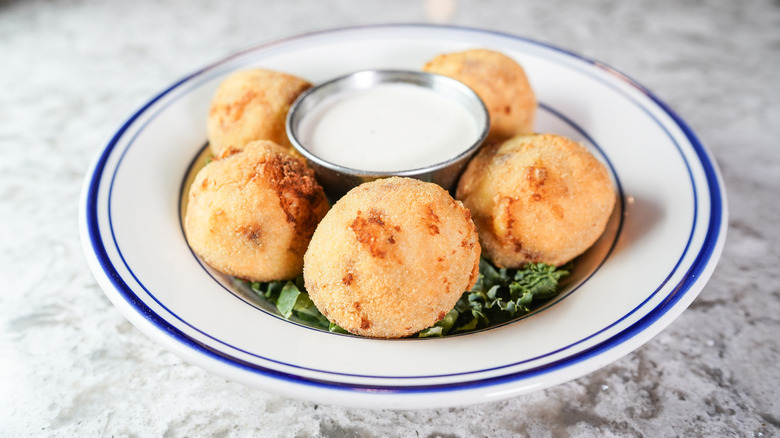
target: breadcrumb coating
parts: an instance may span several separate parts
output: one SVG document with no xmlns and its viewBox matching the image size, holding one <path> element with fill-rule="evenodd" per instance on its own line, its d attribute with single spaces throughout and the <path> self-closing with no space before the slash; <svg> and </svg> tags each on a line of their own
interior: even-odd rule
<svg viewBox="0 0 780 438">
<path fill-rule="evenodd" d="M 250 142 L 243 150 L 228 149 L 199 171 L 191 185 L 184 223 L 185 233 L 192 250 L 218 271 L 251 281 L 268 281 L 292 278 L 302 273 L 303 255 L 318 223 L 328 210 L 328 203 L 322 188 L 314 179 L 314 174 L 302 158 L 290 154 L 287 149 L 269 141 Z"/>
<path fill-rule="evenodd" d="M 240 150 L 249 142 L 257 140 L 268 140 L 293 149 L 286 133 L 285 120 L 290 106 L 301 93 L 312 86 L 309 82 L 295 76 L 279 72 L 260 69 L 240 70 L 232 74 L 221 83 L 212 99 L 207 121 L 207 130 L 210 147 L 216 156 L 228 149 Z"/>
<path fill-rule="evenodd" d="M 451 77 L 464 83 L 474 90 L 483 101 L 489 113 L 491 124 L 487 142 L 498 142 L 519 134 L 533 133 L 537 104 L 536 98 L 522 66 L 511 58 L 501 53 L 486 49 L 471 49 L 461 52 L 441 54 L 424 65 L 423 70 Z"/>
<path fill-rule="evenodd" d="M 500 267 L 517 268 L 528 262 L 543 262 L 558 266 L 563 265 L 589 248 L 604 232 L 615 203 L 616 195 L 606 167 L 583 146 L 563 136 L 548 134 L 517 136 L 501 144 L 491 145 L 482 149 L 469 164 L 460 179 L 456 195 L 472 212 L 486 256 Z"/>
<path fill-rule="evenodd" d="M 333 322 L 354 334 L 371 337 L 394 338 L 409 336 L 434 324 L 449 312 L 463 293 L 474 285 L 478 276 L 480 249 L 477 233 L 468 210 L 438 185 L 408 178 L 392 177 L 363 184 L 353 189 L 335 204 L 317 228 L 304 258 L 304 274 L 305 286 L 318 309 Z"/>
</svg>

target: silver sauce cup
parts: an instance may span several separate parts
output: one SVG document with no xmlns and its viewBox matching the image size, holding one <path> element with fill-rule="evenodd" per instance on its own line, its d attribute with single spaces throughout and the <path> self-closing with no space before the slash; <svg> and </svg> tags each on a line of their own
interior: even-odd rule
<svg viewBox="0 0 780 438">
<path fill-rule="evenodd" d="M 289 110 L 286 120 L 287 134 L 293 146 L 307 159 L 314 170 L 318 180 L 332 199 L 337 199 L 351 189 L 365 182 L 385 177 L 394 176 L 410 177 L 438 184 L 447 190 L 452 190 L 465 166 L 486 138 L 490 124 L 489 115 L 484 104 L 474 91 L 459 81 L 445 76 L 418 71 L 392 70 L 365 70 L 339 77 L 309 89 L 298 97 Z M 359 90 L 365 90 L 379 85 L 390 83 L 401 83 L 424 87 L 451 98 L 463 105 L 481 128 L 478 138 L 469 147 L 444 161 L 428 166 L 387 172 L 350 168 L 325 160 L 314 153 L 300 140 L 299 130 L 302 120 L 314 109 L 328 99 L 341 93 Z"/>
</svg>

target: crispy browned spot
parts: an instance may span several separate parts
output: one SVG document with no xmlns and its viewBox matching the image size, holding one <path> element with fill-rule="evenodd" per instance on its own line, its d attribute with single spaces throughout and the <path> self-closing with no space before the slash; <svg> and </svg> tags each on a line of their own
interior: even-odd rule
<svg viewBox="0 0 780 438">
<path fill-rule="evenodd" d="M 551 208 L 553 215 L 562 220 L 564 216 L 564 212 L 561 206 L 557 204 L 554 204 Z"/>
<path fill-rule="evenodd" d="M 212 161 L 218 161 L 226 158 L 236 154 L 242 151 L 241 149 L 236 148 L 231 145 L 225 148 L 224 148 L 222 152 L 218 155 L 214 157 L 213 157 Z"/>
<path fill-rule="evenodd" d="M 449 293 L 452 285 L 451 285 L 450 281 L 446 278 L 443 279 L 443 284 L 445 285 L 445 289 L 447 293 Z"/>
<path fill-rule="evenodd" d="M 360 328 L 363 329 L 368 329 L 370 326 L 370 322 L 365 316 L 361 317 Z"/>
<path fill-rule="evenodd" d="M 248 88 L 240 98 L 227 105 L 224 106 L 224 116 L 219 119 L 223 127 L 228 123 L 233 123 L 241 118 L 246 107 L 253 100 L 259 96 L 256 91 Z"/>
<path fill-rule="evenodd" d="M 321 206 L 327 202 L 322 188 L 315 180 L 314 173 L 302 160 L 283 154 L 274 154 L 261 164 L 262 170 L 266 175 L 272 189 L 276 191 L 279 201 L 288 223 L 292 224 L 294 231 L 299 238 L 294 240 L 295 245 L 305 245 L 311 237 L 320 219 Z"/>
<path fill-rule="evenodd" d="M 352 273 L 351 272 L 347 272 L 345 276 L 342 279 L 342 283 L 348 286 L 352 284 L 354 279 L 354 277 Z"/>
<path fill-rule="evenodd" d="M 532 195 L 532 199 L 535 201 L 539 201 L 543 198 L 542 197 L 539 193 L 533 193 Z"/>
<path fill-rule="evenodd" d="M 436 235 L 440 233 L 439 226 L 441 222 L 439 216 L 435 212 L 432 205 L 426 205 L 426 225 L 428 230 L 431 235 Z"/>
<path fill-rule="evenodd" d="M 469 290 L 475 285 L 479 275 L 479 264 L 475 263 L 472 269 L 472 271 L 469 280 L 469 284 L 467 288 L 467 290 Z"/>
<path fill-rule="evenodd" d="M 544 167 L 540 167 L 530 166 L 525 169 L 525 177 L 529 185 L 530 186 L 537 189 L 542 186 L 543 186 L 547 177 L 547 169 Z"/>
<path fill-rule="evenodd" d="M 361 306 L 360 302 L 355 302 L 354 301 L 353 306 L 355 310 L 360 310 Z"/>
<path fill-rule="evenodd" d="M 511 207 L 515 200 L 511 198 L 503 198 L 509 201 L 505 203 L 505 210 L 507 237 L 508 243 L 512 245 L 512 249 L 516 252 L 521 252 L 523 247 L 522 243 L 513 233 L 514 224 L 515 220 L 511 210 Z"/>
<path fill-rule="evenodd" d="M 510 234 L 508 237 L 508 244 L 511 245 L 511 249 L 516 253 L 522 254 L 523 257 L 529 261 L 534 262 L 539 261 L 540 255 L 538 252 L 527 249 L 519 238 L 515 236 Z"/>
<path fill-rule="evenodd" d="M 209 231 L 208 229 L 209 234 L 216 234 L 218 230 L 223 229 L 223 223 L 226 219 L 225 211 L 221 209 L 217 209 L 210 214 L 208 222 L 209 226 Z"/>
<path fill-rule="evenodd" d="M 438 315 L 437 316 L 437 321 L 439 321 L 443 319 L 446 315 L 447 314 L 443 311 L 440 311 Z"/>
<path fill-rule="evenodd" d="M 240 234 L 254 245 L 261 245 L 262 241 L 261 239 L 262 235 L 261 227 L 257 224 L 253 224 L 242 227 L 238 229 L 239 234 Z"/>
<path fill-rule="evenodd" d="M 368 250 L 372 257 L 381 258 L 385 258 L 393 246 L 397 242 L 393 234 L 393 230 L 399 230 L 399 228 L 386 223 L 386 220 L 378 210 L 371 208 L 365 216 L 360 210 L 350 226 L 357 240 Z"/>
</svg>

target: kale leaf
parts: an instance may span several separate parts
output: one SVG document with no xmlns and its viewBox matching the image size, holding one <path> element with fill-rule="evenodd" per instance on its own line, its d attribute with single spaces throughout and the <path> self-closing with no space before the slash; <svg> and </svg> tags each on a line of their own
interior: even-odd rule
<svg viewBox="0 0 780 438">
<path fill-rule="evenodd" d="M 476 330 L 500 324 L 531 312 L 537 304 L 558 295 L 560 281 L 570 274 L 570 269 L 557 267 L 542 263 L 530 263 L 519 269 L 498 269 L 482 258 L 480 262 L 480 274 L 475 286 L 469 291 L 464 293 L 451 311 L 440 321 L 433 326 L 418 333 L 418 337 L 436 337 Z"/>
<path fill-rule="evenodd" d="M 417 333 L 417 337 L 438 337 L 477 330 L 502 323 L 531 312 L 536 305 L 557 295 L 559 291 L 560 281 L 571 273 L 569 267 L 560 268 L 542 263 L 530 263 L 519 269 L 498 269 L 486 260 L 481 259 L 479 277 L 474 287 L 463 294 L 452 310 L 433 326 Z M 320 313 L 306 292 L 302 275 L 293 280 L 265 282 L 245 282 L 254 293 L 265 299 L 276 307 L 280 315 L 286 319 L 294 318 L 307 325 L 338 333 L 349 333 L 345 330 L 332 322 Z"/>
</svg>

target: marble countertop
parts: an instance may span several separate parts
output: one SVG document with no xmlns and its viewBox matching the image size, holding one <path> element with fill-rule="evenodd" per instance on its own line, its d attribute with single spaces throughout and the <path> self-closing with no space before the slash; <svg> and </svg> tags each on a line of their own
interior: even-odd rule
<svg viewBox="0 0 780 438">
<path fill-rule="evenodd" d="M 132 2 L 0 0 L 0 287 L 0 436 L 223 436 L 335 437 L 382 436 L 457 437 L 486 436 L 772 436 L 780 434 L 780 303 L 780 201 L 780 3 L 771 0 L 622 2 L 617 0 L 553 1 L 446 0 L 340 1 L 291 0 L 287 2 L 146 0 Z M 730 205 L 729 234 L 721 261 L 703 292 L 673 324 L 641 348 L 598 371 L 562 385 L 498 402 L 458 408 L 402 411 L 355 409 L 293 400 L 234 383 L 184 362 L 136 330 L 110 303 L 96 283 L 84 260 L 78 232 L 78 197 L 91 158 L 129 114 L 176 79 L 227 54 L 264 41 L 315 30 L 369 23 L 451 23 L 511 33 L 558 46 L 610 65 L 645 85 L 683 117 L 711 150 L 723 173 Z"/>
</svg>

